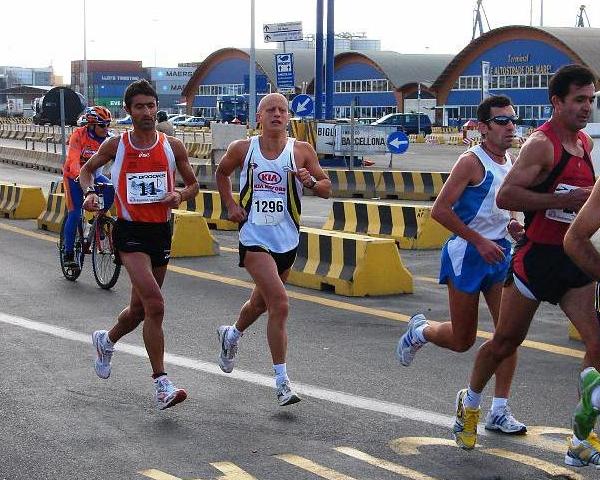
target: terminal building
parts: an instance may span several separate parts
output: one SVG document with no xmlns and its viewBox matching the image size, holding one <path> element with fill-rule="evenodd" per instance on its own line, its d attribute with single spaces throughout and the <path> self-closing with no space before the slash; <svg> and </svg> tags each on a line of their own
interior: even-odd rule
<svg viewBox="0 0 600 480">
<path fill-rule="evenodd" d="M 549 78 L 562 66 L 573 63 L 586 64 L 600 79 L 600 28 L 507 26 L 492 30 L 474 40 L 456 55 L 432 85 L 432 89 L 436 92 L 438 104 L 437 124 L 455 125 L 476 117 L 476 108 L 481 99 L 482 61 L 490 62 L 490 94 L 507 94 L 512 100 L 519 116 L 525 123 L 536 126 L 548 119 L 552 113 L 547 89 Z"/>
<path fill-rule="evenodd" d="M 453 59 L 453 55 L 400 54 L 396 52 L 366 50 L 337 52 L 334 61 L 334 109 L 336 118 L 349 118 L 352 99 L 356 102 L 355 116 L 375 119 L 387 113 L 399 111 L 410 111 L 416 109 L 418 84 L 421 83 L 421 110 L 434 116 L 435 96 L 430 87 L 449 62 Z M 243 94 L 248 92 L 249 50 L 233 48 L 224 48 L 212 53 L 199 65 L 183 91 L 187 106 L 187 113 L 211 118 L 215 116 L 217 97 L 221 95 Z M 296 93 L 314 94 L 314 75 L 315 67 L 314 50 L 310 49 L 293 49 Z M 276 90 L 276 74 L 274 68 L 274 53 L 283 53 L 283 50 L 256 49 L 257 93 L 259 99 L 265 94 Z"/>
<path fill-rule="evenodd" d="M 551 108 L 547 93 L 548 78 L 561 66 L 572 63 L 580 63 L 589 66 L 600 79 L 600 28 L 507 26 L 492 30 L 474 40 L 456 55 L 403 54 L 389 51 L 380 51 L 376 45 L 366 50 L 338 50 L 335 55 L 334 78 L 334 114 L 337 119 L 350 117 L 350 105 L 354 98 L 356 105 L 355 116 L 374 119 L 391 112 L 416 112 L 418 108 L 438 125 L 458 125 L 476 117 L 476 109 L 482 98 L 482 61 L 490 62 L 490 93 L 508 95 L 515 103 L 518 115 L 529 125 L 538 125 L 551 116 Z M 217 95 L 247 93 L 247 79 L 249 67 L 249 52 L 242 49 L 226 48 L 214 52 L 201 62 L 183 91 L 187 106 L 187 113 L 213 117 Z M 314 45 L 309 41 L 287 43 L 287 50 L 294 54 L 296 93 L 314 94 Z M 273 55 L 282 50 L 256 50 L 257 75 L 266 79 L 256 84 L 263 86 L 260 93 L 276 91 Z M 337 48 L 345 39 L 336 39 Z"/>
<path fill-rule="evenodd" d="M 195 66 L 167 67 L 152 67 L 144 68 L 141 61 L 88 60 L 88 93 L 87 97 L 89 105 L 102 105 L 106 107 L 116 116 L 124 114 L 123 98 L 126 89 L 129 84 L 142 78 L 150 81 L 156 90 L 159 97 L 159 108 L 172 112 L 176 112 L 181 101 L 181 93 L 196 68 Z M 84 93 L 84 67 L 83 60 L 72 61 L 71 72 L 71 85 L 77 91 Z"/>
</svg>

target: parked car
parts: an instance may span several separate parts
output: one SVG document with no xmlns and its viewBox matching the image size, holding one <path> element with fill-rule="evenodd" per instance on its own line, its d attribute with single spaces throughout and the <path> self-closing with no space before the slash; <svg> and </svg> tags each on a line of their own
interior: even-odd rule
<svg viewBox="0 0 600 480">
<path fill-rule="evenodd" d="M 129 114 L 126 117 L 119 119 L 116 120 L 116 124 L 121 125 L 130 125 L 132 124 L 132 120 Z"/>
<path fill-rule="evenodd" d="M 391 126 L 402 127 L 406 134 L 417 134 L 420 126 L 420 133 L 431 134 L 431 122 L 429 117 L 423 113 L 419 114 L 419 118 L 416 113 L 393 113 L 384 116 L 372 123 L 370 125 L 383 126 Z"/>
<path fill-rule="evenodd" d="M 210 122 L 206 118 L 197 116 L 193 116 L 184 121 L 180 124 L 181 126 L 192 127 L 202 127 L 209 126 Z"/>
<path fill-rule="evenodd" d="M 362 117 L 364 118 L 359 118 L 356 120 L 357 124 L 366 125 L 370 125 L 378 119 L 374 118 L 370 118 Z"/>
<path fill-rule="evenodd" d="M 187 119 L 192 117 L 189 115 L 177 115 L 167 120 L 170 122 L 175 126 L 179 126 L 183 124 Z"/>
</svg>

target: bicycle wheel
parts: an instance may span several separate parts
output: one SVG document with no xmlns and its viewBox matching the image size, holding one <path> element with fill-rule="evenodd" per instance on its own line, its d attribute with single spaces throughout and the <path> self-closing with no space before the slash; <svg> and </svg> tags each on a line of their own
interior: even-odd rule
<svg viewBox="0 0 600 480">
<path fill-rule="evenodd" d="M 112 233 L 115 222 L 113 218 L 103 215 L 99 215 L 94 223 L 94 233 L 92 237 L 92 263 L 94 276 L 97 283 L 102 289 L 111 289 L 116 283 L 120 273 L 121 266 L 115 263 L 115 251 L 112 238 Z"/>
<path fill-rule="evenodd" d="M 74 246 L 74 259 L 77 261 L 78 267 L 66 266 L 64 260 L 64 253 L 65 249 L 64 242 L 64 231 L 67 218 L 66 215 L 61 225 L 59 240 L 59 259 L 62 272 L 64 276 L 67 280 L 74 281 L 80 276 L 82 270 L 84 258 L 83 245 L 83 233 L 81 223 L 78 224 L 76 231 Z"/>
</svg>

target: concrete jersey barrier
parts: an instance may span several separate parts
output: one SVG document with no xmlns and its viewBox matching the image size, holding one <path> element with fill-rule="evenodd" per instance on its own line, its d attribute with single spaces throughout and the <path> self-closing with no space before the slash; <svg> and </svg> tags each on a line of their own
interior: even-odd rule
<svg viewBox="0 0 600 480">
<path fill-rule="evenodd" d="M 46 202 L 41 187 L 28 186 L 22 185 L 0 184 L 0 212 L 5 218 L 18 219 L 36 219 L 43 210 Z"/>
<path fill-rule="evenodd" d="M 66 201 L 64 193 L 49 193 L 45 210 L 38 216 L 37 221 L 38 229 L 46 230 L 58 233 L 60 233 L 62 223 L 67 214 Z"/>
<path fill-rule="evenodd" d="M 196 212 L 174 209 L 171 214 L 172 236 L 171 257 L 185 257 L 208 256 L 219 255 L 220 251 L 219 244 L 212 235 L 205 220 L 202 215 Z"/>
<path fill-rule="evenodd" d="M 218 191 L 200 191 L 195 198 L 184 202 L 180 205 L 180 209 L 198 212 L 205 218 L 208 225 L 212 228 L 219 230 L 238 230 L 238 224 L 228 220 L 228 213 L 226 207 L 223 202 Z M 236 202 L 239 203 L 239 194 L 234 192 L 233 196 Z"/>
<path fill-rule="evenodd" d="M 328 218 L 323 228 L 329 230 L 371 235 L 394 239 L 400 249 L 434 249 L 441 248 L 451 233 L 431 217 L 432 206 L 404 204 L 392 204 L 383 202 L 363 201 L 334 201 Z"/>
<path fill-rule="evenodd" d="M 288 283 L 299 286 L 320 290 L 333 290 L 336 294 L 350 296 L 387 295 L 413 292 L 413 281 L 412 276 L 402 263 L 399 253 L 393 240 L 311 228 L 301 227 L 297 258 L 290 272 Z"/>
</svg>

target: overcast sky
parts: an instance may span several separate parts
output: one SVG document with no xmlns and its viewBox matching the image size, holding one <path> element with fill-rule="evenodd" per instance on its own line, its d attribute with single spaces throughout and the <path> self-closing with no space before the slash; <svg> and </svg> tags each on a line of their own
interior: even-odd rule
<svg viewBox="0 0 600 480">
<path fill-rule="evenodd" d="M 176 66 L 178 62 L 200 61 L 213 51 L 225 47 L 250 47 L 250 0 L 86 0 L 87 30 L 87 58 L 141 60 L 147 66 L 167 66 Z M 335 32 L 365 32 L 369 38 L 380 39 L 383 50 L 392 50 L 403 53 L 457 53 L 471 41 L 475 0 L 335 0 Z M 70 60 L 83 59 L 83 0 L 37 0 L 21 1 L 3 0 L 0 4 L 2 14 L 0 64 L 33 67 L 53 66 L 57 74 L 63 75 L 66 82 L 70 82 Z M 273 44 L 264 44 L 261 30 L 264 23 L 302 21 L 304 33 L 315 33 L 316 0 L 256 0 L 256 48 L 270 48 Z M 544 0 L 544 26 L 574 26 L 580 5 L 585 2 L 591 26 L 600 28 L 600 0 Z M 484 0 L 483 4 L 491 27 L 519 24 L 530 25 L 530 0 Z M 540 0 L 533 0 L 533 25 L 540 25 Z"/>
</svg>

